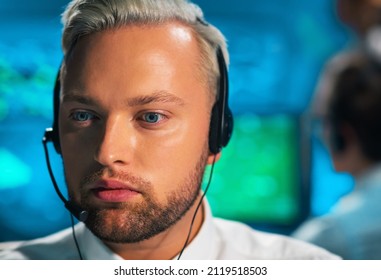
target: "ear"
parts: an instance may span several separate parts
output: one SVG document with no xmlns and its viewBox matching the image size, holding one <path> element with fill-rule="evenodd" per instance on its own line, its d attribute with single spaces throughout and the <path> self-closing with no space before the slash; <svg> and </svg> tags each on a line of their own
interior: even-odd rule
<svg viewBox="0 0 381 280">
<path fill-rule="evenodd" d="M 216 154 L 209 153 L 208 160 L 207 159 L 207 164 L 209 165 L 213 164 L 213 161 L 216 162 L 220 159 L 221 155 L 221 152 L 220 152 Z M 214 159 L 215 157 L 215 161 Z"/>
</svg>

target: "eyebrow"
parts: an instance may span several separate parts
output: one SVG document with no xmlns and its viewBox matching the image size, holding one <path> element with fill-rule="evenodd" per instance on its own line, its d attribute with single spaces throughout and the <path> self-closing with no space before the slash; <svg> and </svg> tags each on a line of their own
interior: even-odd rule
<svg viewBox="0 0 381 280">
<path fill-rule="evenodd" d="M 180 106 L 184 106 L 185 104 L 184 100 L 166 91 L 158 91 L 148 95 L 143 95 L 130 98 L 127 98 L 124 103 L 129 107 L 139 106 L 144 105 L 155 103 L 173 103 Z M 73 91 L 63 95 L 62 100 L 64 102 L 75 102 L 88 105 L 97 105 L 98 103 L 97 101 L 85 95 L 81 94 L 77 91 Z"/>
<path fill-rule="evenodd" d="M 84 104 L 89 105 L 96 105 L 97 103 L 97 102 L 90 98 L 84 95 L 80 94 L 76 91 L 74 91 L 70 93 L 63 94 L 62 99 L 63 102 L 75 102 Z"/>
<path fill-rule="evenodd" d="M 185 104 L 184 100 L 166 91 L 157 91 L 152 94 L 148 95 L 144 95 L 131 98 L 128 98 L 126 102 L 128 106 L 133 107 L 133 106 L 144 105 L 154 103 L 173 103 L 177 105 L 183 106 Z"/>
</svg>

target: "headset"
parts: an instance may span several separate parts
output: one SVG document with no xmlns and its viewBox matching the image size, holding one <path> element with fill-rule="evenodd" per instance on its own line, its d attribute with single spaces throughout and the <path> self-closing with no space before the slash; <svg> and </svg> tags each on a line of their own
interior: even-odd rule
<svg viewBox="0 0 381 280">
<path fill-rule="evenodd" d="M 217 154 L 228 144 L 233 132 L 233 115 L 228 105 L 228 75 L 227 66 L 221 48 L 218 46 L 216 53 L 220 77 L 218 81 L 217 88 L 216 101 L 212 108 L 210 120 L 209 137 L 208 141 L 210 153 L 214 155 L 214 159 L 212 169 L 213 170 Z M 59 69 L 56 77 L 53 94 L 53 107 L 54 111 L 52 128 L 46 128 L 42 141 L 45 153 L 45 156 L 48 169 L 54 188 L 59 197 L 72 215 L 82 222 L 85 222 L 88 216 L 88 212 L 72 201 L 65 198 L 61 192 L 55 179 L 51 167 L 47 146 L 47 142 L 52 142 L 57 153 L 61 154 L 61 149 L 59 136 L 58 117 L 59 113 L 60 93 L 61 84 L 60 77 L 60 69 Z M 179 255 L 179 260 L 188 242 L 195 217 L 210 184 L 212 175 L 210 175 L 208 184 L 202 197 L 195 211 L 190 230 L 184 245 Z M 77 243 L 73 226 L 73 219 L 72 222 L 73 235 L 81 260 L 82 256 Z"/>
<path fill-rule="evenodd" d="M 216 101 L 212 109 L 209 133 L 209 149 L 212 154 L 216 155 L 226 146 L 231 138 L 233 130 L 233 115 L 228 105 L 228 73 L 226 63 L 221 48 L 218 46 L 216 53 L 220 76 L 217 87 Z M 60 89 L 61 85 L 60 78 L 60 69 L 58 71 L 55 82 L 53 96 L 53 107 L 54 111 L 52 128 L 46 128 L 43 140 L 44 148 L 47 142 L 52 142 L 57 153 L 61 155 L 61 150 L 59 136 L 58 120 L 60 97 Z M 87 212 L 80 209 L 72 202 L 65 199 L 55 182 L 54 177 L 51 176 L 56 191 L 68 210 L 78 219 L 81 221 L 85 221 L 87 217 Z M 50 164 L 48 164 L 48 169 L 50 170 Z M 49 159 L 47 156 L 47 162 Z"/>
<path fill-rule="evenodd" d="M 231 138 L 233 130 L 233 115 L 228 105 L 228 75 L 226 63 L 221 49 L 222 48 L 218 47 L 217 52 L 217 57 L 220 75 L 217 95 L 217 99 L 212 109 L 210 126 L 209 141 L 209 149 L 212 154 L 216 154 L 220 152 L 222 148 L 226 146 Z"/>
</svg>

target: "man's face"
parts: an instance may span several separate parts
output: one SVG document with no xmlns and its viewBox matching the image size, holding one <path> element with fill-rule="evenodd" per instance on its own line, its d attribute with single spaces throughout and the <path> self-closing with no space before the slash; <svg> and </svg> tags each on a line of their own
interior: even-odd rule
<svg viewBox="0 0 381 280">
<path fill-rule="evenodd" d="M 101 239 L 114 242 L 137 242 L 151 237 L 164 230 L 179 220 L 192 205 L 198 195 L 205 165 L 212 158 L 208 154 L 208 138 L 211 104 L 207 85 L 200 81 L 199 60 L 199 49 L 190 29 L 176 22 L 152 27 L 132 26 L 97 33 L 81 38 L 78 42 L 66 63 L 66 70 L 63 74 L 63 84 L 59 118 L 60 138 L 66 178 L 70 197 L 90 213 L 86 225 Z"/>
</svg>

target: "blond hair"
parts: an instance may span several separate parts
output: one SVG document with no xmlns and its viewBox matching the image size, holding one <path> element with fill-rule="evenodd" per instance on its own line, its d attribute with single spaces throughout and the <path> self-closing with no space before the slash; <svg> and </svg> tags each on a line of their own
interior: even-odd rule
<svg viewBox="0 0 381 280">
<path fill-rule="evenodd" d="M 206 80 L 212 92 L 216 92 L 216 84 L 219 77 L 219 72 L 216 54 L 217 48 L 221 48 L 223 54 L 227 65 L 229 60 L 225 38 L 219 30 L 212 25 L 205 22 L 201 9 L 196 5 L 185 0 L 74 0 L 70 2 L 62 16 L 62 21 L 64 25 L 62 41 L 63 52 L 66 58 L 69 54 L 80 37 L 104 30 L 117 28 L 134 24 L 147 25 L 151 25 L 160 24 L 172 21 L 177 21 L 183 23 L 191 28 L 200 47 L 200 59 L 199 64 L 203 74 L 205 73 Z"/>
</svg>

